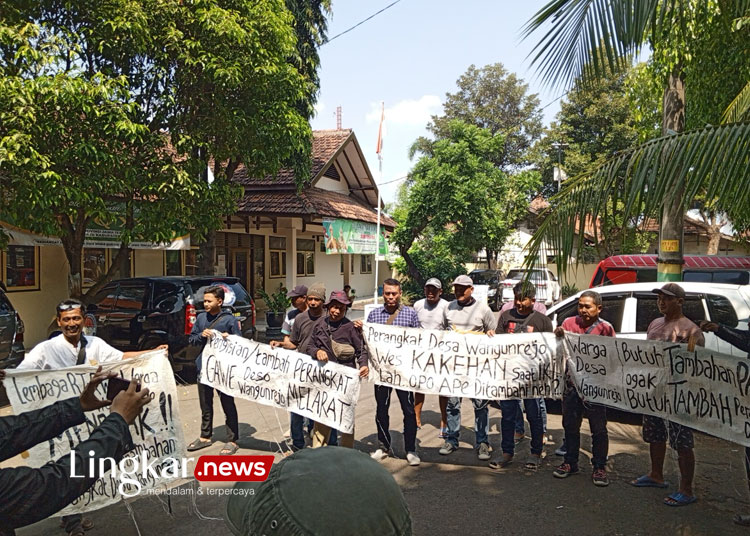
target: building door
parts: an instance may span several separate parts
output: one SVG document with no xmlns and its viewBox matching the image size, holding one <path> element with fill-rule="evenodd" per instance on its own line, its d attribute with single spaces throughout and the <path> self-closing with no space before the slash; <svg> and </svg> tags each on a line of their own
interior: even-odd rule
<svg viewBox="0 0 750 536">
<path fill-rule="evenodd" d="M 251 257 L 252 263 L 251 282 L 249 287 L 247 287 L 253 298 L 258 298 L 257 293 L 258 289 L 264 289 L 265 279 L 265 243 L 266 237 L 262 235 L 251 235 Z"/>
<path fill-rule="evenodd" d="M 239 278 L 240 283 L 247 289 L 251 289 L 250 267 L 251 249 L 231 249 L 231 271 L 230 275 Z"/>
</svg>

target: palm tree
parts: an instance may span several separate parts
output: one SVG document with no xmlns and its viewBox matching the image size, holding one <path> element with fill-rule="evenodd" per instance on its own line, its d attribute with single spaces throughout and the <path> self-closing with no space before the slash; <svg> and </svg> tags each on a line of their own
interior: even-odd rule
<svg viewBox="0 0 750 536">
<path fill-rule="evenodd" d="M 719 205 L 736 224 L 747 224 L 750 220 L 750 190 L 747 181 L 750 176 L 750 85 L 746 86 L 726 110 L 723 124 L 685 132 L 685 53 L 673 45 L 691 24 L 696 28 L 696 12 L 710 4 L 704 0 L 552 0 L 529 21 L 523 31 L 525 38 L 539 31 L 545 32 L 532 52 L 532 63 L 536 65 L 542 78 L 550 84 L 568 86 L 575 81 L 584 83 L 623 67 L 647 45 L 656 50 L 660 45 L 670 50 L 664 86 L 662 136 L 617 154 L 601 166 L 569 180 L 563 190 L 553 198 L 547 216 L 530 243 L 532 260 L 545 244 L 558 250 L 558 266 L 564 270 L 576 247 L 582 249 L 585 233 L 575 234 L 580 222 L 595 222 L 610 200 L 624 202 L 624 220 L 646 216 L 660 216 L 658 281 L 681 280 L 683 220 L 690 201 L 703 189 L 718 200 Z M 713 9 L 731 10 L 738 31 L 748 20 L 750 0 L 720 0 Z"/>
</svg>

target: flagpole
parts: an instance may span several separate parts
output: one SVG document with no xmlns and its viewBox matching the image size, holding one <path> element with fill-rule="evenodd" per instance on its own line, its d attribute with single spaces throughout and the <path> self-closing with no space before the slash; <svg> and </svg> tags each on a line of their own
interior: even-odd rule
<svg viewBox="0 0 750 536">
<path fill-rule="evenodd" d="M 377 213 L 376 236 L 376 249 L 374 257 L 375 262 L 374 277 L 374 293 L 373 304 L 378 304 L 378 288 L 379 266 L 378 256 L 379 256 L 380 235 L 381 215 L 381 193 L 377 183 L 382 183 L 382 144 L 384 113 L 384 102 L 381 102 L 381 118 L 378 135 L 377 148 L 377 152 L 379 163 L 379 167 L 378 180 L 376 181 L 377 197 Z"/>
</svg>

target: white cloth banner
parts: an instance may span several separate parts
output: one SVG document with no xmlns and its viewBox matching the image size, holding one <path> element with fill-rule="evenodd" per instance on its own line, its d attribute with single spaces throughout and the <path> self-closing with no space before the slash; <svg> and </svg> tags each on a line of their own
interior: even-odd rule
<svg viewBox="0 0 750 536">
<path fill-rule="evenodd" d="M 126 379 L 138 377 L 143 387 L 147 387 L 155 398 L 145 407 L 130 429 L 135 448 L 126 454 L 116 468 L 101 476 L 89 490 L 60 512 L 61 516 L 95 510 L 150 489 L 162 486 L 186 476 L 183 457 L 185 450 L 182 425 L 179 415 L 177 393 L 172 369 L 164 351 L 152 351 L 137 358 L 102 364 L 103 371 L 113 370 Z M 75 396 L 79 396 L 95 371 L 97 367 L 83 365 L 64 369 L 44 370 L 8 371 L 4 385 L 15 414 L 41 408 Z M 96 426 L 110 413 L 107 407 L 85 413 L 85 422 L 81 425 L 70 428 L 57 438 L 37 445 L 29 450 L 27 462 L 30 467 L 39 467 L 48 462 L 65 456 L 81 442 L 87 439 Z M 97 388 L 97 398 L 106 399 L 107 381 Z M 77 468 L 75 474 L 83 474 L 88 468 Z"/>
<path fill-rule="evenodd" d="M 370 356 L 371 377 L 376 383 L 410 391 L 452 396 L 494 400 L 536 398 L 561 398 L 563 381 L 562 352 L 556 348 L 562 342 L 551 333 L 532 333 L 495 335 L 465 334 L 452 331 L 426 330 L 368 323 L 364 323 L 363 333 Z"/>
<path fill-rule="evenodd" d="M 577 390 L 584 400 L 632 412 L 657 416 L 745 446 L 750 446 L 750 360 L 724 354 L 698 347 L 693 351 L 688 351 L 686 345 L 653 341 L 584 335 L 566 334 L 565 352 L 570 373 Z"/>
<path fill-rule="evenodd" d="M 359 396 L 360 387 L 359 370 L 332 362 L 324 363 L 313 359 L 308 355 L 260 343 L 231 335 L 224 339 L 218 334 L 210 339 L 204 348 L 202 356 L 202 369 L 199 381 L 234 397 L 242 398 L 262 404 L 289 410 L 335 428 L 343 433 L 352 433 L 354 429 L 355 406 Z"/>
</svg>

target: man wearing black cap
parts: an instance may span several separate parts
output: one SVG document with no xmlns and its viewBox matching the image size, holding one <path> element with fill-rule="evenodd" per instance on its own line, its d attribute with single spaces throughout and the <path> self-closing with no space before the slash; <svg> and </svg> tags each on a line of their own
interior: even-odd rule
<svg viewBox="0 0 750 536">
<path fill-rule="evenodd" d="M 496 323 L 494 315 L 487 305 L 486 300 L 477 300 L 472 297 L 473 289 L 473 282 L 468 275 L 460 275 L 453 282 L 454 292 L 456 299 L 449 303 L 444 312 L 443 325 L 444 329 L 453 330 L 463 333 L 485 333 L 490 336 L 494 336 Z M 488 400 L 478 399 L 472 399 L 475 417 L 475 446 L 479 460 L 486 461 L 490 459 L 488 408 Z M 458 446 L 461 418 L 460 409 L 461 397 L 450 397 L 447 407 L 447 420 L 448 430 L 446 440 L 443 446 L 438 452 L 442 455 L 448 455 L 457 450 Z"/>
<path fill-rule="evenodd" d="M 671 506 L 683 506 L 696 502 L 692 487 L 695 467 L 694 444 L 692 430 L 685 426 L 649 415 L 644 415 L 642 435 L 645 442 L 649 443 L 650 448 L 651 468 L 648 473 L 632 481 L 631 485 L 638 487 L 650 487 L 665 488 L 669 485 L 664 481 L 663 466 L 666 453 L 666 443 L 668 438 L 672 448 L 677 451 L 680 480 L 678 490 L 664 499 L 664 504 Z M 647 339 L 679 343 L 687 343 L 690 350 L 696 345 L 704 346 L 705 342 L 704 337 L 699 327 L 682 314 L 686 291 L 677 283 L 668 283 L 652 291 L 657 294 L 657 308 L 664 316 L 651 321 L 647 331 Z"/>
<path fill-rule="evenodd" d="M 365 378 L 369 375 L 368 360 L 368 353 L 361 334 L 353 322 L 346 317 L 347 308 L 351 302 L 343 290 L 332 291 L 325 305 L 329 314 L 315 323 L 307 351 L 314 359 L 324 362 L 332 361 L 353 368 L 358 368 L 360 377 Z M 329 445 L 331 427 L 315 421 L 313 432 L 313 448 Z M 354 442 L 354 437 L 353 433 L 342 433 L 341 446 L 353 448 Z"/>
</svg>

